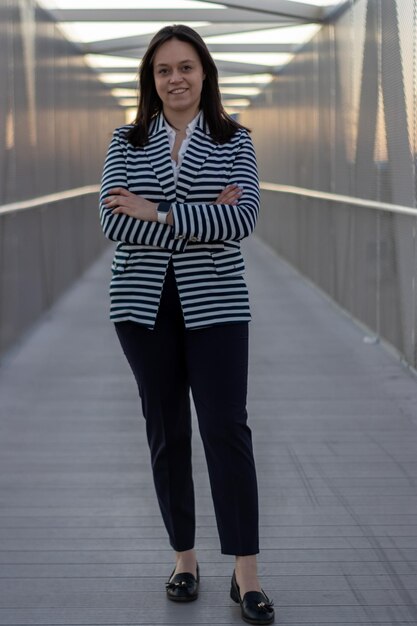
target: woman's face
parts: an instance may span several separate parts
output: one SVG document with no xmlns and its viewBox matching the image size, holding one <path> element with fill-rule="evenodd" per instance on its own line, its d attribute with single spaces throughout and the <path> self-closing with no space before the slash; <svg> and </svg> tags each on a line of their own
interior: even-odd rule
<svg viewBox="0 0 417 626">
<path fill-rule="evenodd" d="M 183 112 L 198 113 L 203 83 L 205 76 L 198 53 L 191 44 L 175 39 L 170 39 L 159 47 L 155 55 L 153 66 L 153 71 L 156 90 L 163 104 L 164 113 L 168 116 L 173 112 Z"/>
</svg>

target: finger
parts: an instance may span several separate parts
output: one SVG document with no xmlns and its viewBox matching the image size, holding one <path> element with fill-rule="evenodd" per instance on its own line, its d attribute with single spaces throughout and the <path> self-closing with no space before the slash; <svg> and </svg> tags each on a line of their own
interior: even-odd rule
<svg viewBox="0 0 417 626">
<path fill-rule="evenodd" d="M 115 207 L 116 206 L 120 204 L 120 202 L 119 198 L 112 196 L 111 196 L 103 201 L 105 202 L 107 208 Z"/>
<path fill-rule="evenodd" d="M 232 186 L 229 186 L 224 189 L 219 195 L 219 197 L 227 197 L 228 195 L 232 195 L 241 192 L 241 188 L 240 188 L 236 185 Z"/>
<path fill-rule="evenodd" d="M 236 186 L 228 185 L 222 191 L 220 195 L 222 196 L 226 194 L 226 195 L 232 193 L 236 192 L 237 188 Z"/>
<path fill-rule="evenodd" d="M 216 201 L 217 204 L 231 204 L 238 201 L 239 198 L 236 196 L 223 196 L 222 198 L 218 198 Z"/>
<path fill-rule="evenodd" d="M 243 191 L 239 188 L 235 188 L 222 192 L 227 196 L 231 196 L 240 195 L 242 192 Z"/>
<path fill-rule="evenodd" d="M 108 191 L 109 196 L 110 195 L 121 195 L 126 196 L 131 195 L 131 192 L 124 188 L 113 188 Z"/>
<path fill-rule="evenodd" d="M 230 203 L 236 201 L 240 198 L 242 192 L 236 191 L 235 192 L 231 192 L 223 194 L 221 201 L 224 203 Z"/>
<path fill-rule="evenodd" d="M 123 206 L 118 206 L 112 210 L 112 214 L 123 214 L 131 216 L 130 211 L 132 211 L 128 208 Z"/>
<path fill-rule="evenodd" d="M 225 186 L 225 187 L 220 193 L 218 197 L 222 197 L 223 195 L 224 194 L 229 192 L 234 191 L 239 188 L 237 183 L 233 183 Z"/>
<path fill-rule="evenodd" d="M 239 185 L 235 184 L 234 185 L 227 187 L 223 191 L 223 193 L 235 193 L 242 192 L 242 188 Z"/>
</svg>

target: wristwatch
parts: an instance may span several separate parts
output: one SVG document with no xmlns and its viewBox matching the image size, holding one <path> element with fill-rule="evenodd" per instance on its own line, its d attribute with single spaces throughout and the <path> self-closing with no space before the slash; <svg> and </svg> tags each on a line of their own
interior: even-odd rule
<svg viewBox="0 0 417 626">
<path fill-rule="evenodd" d="M 171 208 L 171 203 L 166 201 L 163 201 L 158 204 L 157 209 L 157 221 L 162 224 L 166 224 L 166 222 L 167 216 Z"/>
</svg>

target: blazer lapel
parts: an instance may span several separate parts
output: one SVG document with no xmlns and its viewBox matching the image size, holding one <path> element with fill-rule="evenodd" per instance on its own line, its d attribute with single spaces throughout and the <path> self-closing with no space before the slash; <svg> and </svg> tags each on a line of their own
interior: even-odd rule
<svg viewBox="0 0 417 626">
<path fill-rule="evenodd" d="M 167 201 L 176 201 L 175 183 L 171 159 L 168 136 L 164 122 L 163 116 L 161 112 L 155 119 L 149 133 L 149 140 L 144 149 L 159 182 L 164 195 Z"/>
<path fill-rule="evenodd" d="M 201 113 L 187 149 L 179 171 L 176 193 L 178 202 L 185 202 L 188 193 L 195 177 L 208 157 L 217 146 L 205 129 L 204 114 Z"/>
</svg>

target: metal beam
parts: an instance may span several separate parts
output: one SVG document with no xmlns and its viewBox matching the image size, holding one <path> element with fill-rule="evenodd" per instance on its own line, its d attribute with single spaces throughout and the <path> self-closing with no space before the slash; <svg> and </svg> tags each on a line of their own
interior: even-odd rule
<svg viewBox="0 0 417 626">
<path fill-rule="evenodd" d="M 252 0 L 221 0 L 221 4 L 229 8 L 240 10 L 248 10 L 258 14 L 283 17 L 311 22 L 321 22 L 324 18 L 324 12 L 323 7 L 319 7 L 301 2 L 294 2 L 287 0 L 257 0 L 255 4 Z M 213 0 L 200 0 L 204 3 L 209 3 Z M 336 5 L 338 0 L 334 0 Z"/>
<path fill-rule="evenodd" d="M 248 23 L 252 24 L 263 23 L 268 17 L 278 24 L 286 23 L 287 25 L 293 23 L 295 16 L 282 16 L 278 14 L 260 13 L 248 10 L 231 9 L 166 9 L 162 10 L 150 9 L 57 9 L 49 10 L 56 22 L 98 22 L 102 21 L 107 22 L 148 22 L 175 23 L 182 23 L 207 21 L 214 23 Z M 310 22 L 319 22 L 320 18 L 310 18 L 301 20 Z"/>
<path fill-rule="evenodd" d="M 225 93 L 221 91 L 221 98 L 223 102 L 224 102 L 228 100 L 236 100 L 243 99 L 250 100 L 253 96 L 242 94 L 237 94 Z"/>
<path fill-rule="evenodd" d="M 323 7 L 323 22 L 333 22 L 337 19 L 344 13 L 348 10 L 352 3 L 351 0 L 339 0 L 339 2 L 332 6 L 328 7 Z"/>
<path fill-rule="evenodd" d="M 223 75 L 228 73 L 239 74 L 254 74 L 258 73 L 262 74 L 267 73 L 271 73 L 276 72 L 274 68 L 268 65 L 255 64 L 251 63 L 235 62 L 223 60 L 215 59 L 215 63 L 220 75 Z"/>
<path fill-rule="evenodd" d="M 112 67 L 104 66 L 91 66 L 91 69 L 101 74 L 122 73 L 129 73 L 134 74 L 138 72 L 139 62 L 137 67 L 118 66 L 116 67 L 110 66 Z"/>
<path fill-rule="evenodd" d="M 220 78 L 222 79 L 231 78 L 236 79 L 236 82 L 222 82 L 224 81 L 219 82 L 220 89 L 234 88 L 257 87 L 262 89 L 268 85 L 270 81 L 264 81 L 260 83 L 254 82 L 256 81 L 248 82 L 243 80 L 238 82 L 237 81 L 242 75 L 236 74 L 230 75 L 222 74 Z M 255 74 L 249 74 L 243 76 L 257 76 L 256 72 Z M 273 74 L 268 74 L 273 81 L 274 76 Z"/>
<path fill-rule="evenodd" d="M 227 52 L 246 53 L 293 53 L 298 49 L 300 44 L 296 43 L 282 43 L 279 42 L 275 43 L 269 43 L 265 44 L 261 43 L 228 44 L 210 43 L 206 44 L 211 52 L 216 53 L 222 52 L 229 53 Z"/>
</svg>

